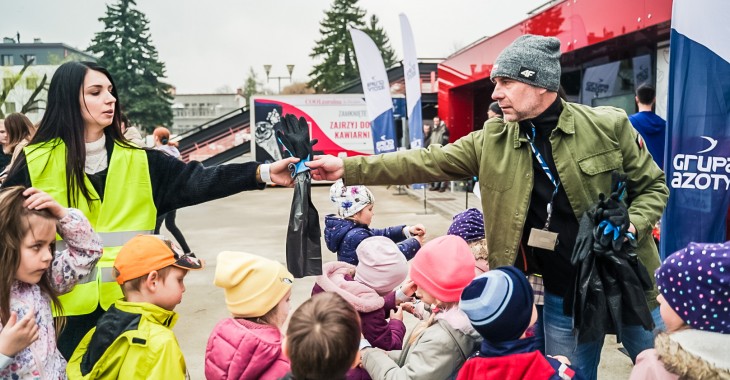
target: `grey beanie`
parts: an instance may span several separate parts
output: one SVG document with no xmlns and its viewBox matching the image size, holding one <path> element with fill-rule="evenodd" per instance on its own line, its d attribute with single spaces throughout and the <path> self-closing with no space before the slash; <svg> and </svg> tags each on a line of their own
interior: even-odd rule
<svg viewBox="0 0 730 380">
<path fill-rule="evenodd" d="M 510 78 L 530 85 L 547 89 L 551 91 L 557 92 L 560 85 L 561 70 L 560 59 L 561 54 L 560 47 L 560 40 L 554 37 L 548 37 L 532 35 L 524 35 L 519 37 L 503 50 L 497 58 L 491 72 L 490 79 L 501 77 Z"/>
</svg>

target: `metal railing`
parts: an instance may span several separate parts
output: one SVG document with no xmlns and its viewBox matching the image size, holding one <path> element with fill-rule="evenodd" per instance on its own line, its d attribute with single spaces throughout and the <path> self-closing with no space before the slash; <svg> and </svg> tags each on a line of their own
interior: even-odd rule
<svg viewBox="0 0 730 380">
<path fill-rule="evenodd" d="M 193 160 L 200 161 L 205 161 L 216 155 L 224 153 L 244 144 L 250 142 L 250 121 L 247 108 L 241 108 L 221 116 L 206 123 L 177 137 L 175 140 L 179 142 L 179 150 L 181 154 L 181 158 L 186 162 Z"/>
</svg>

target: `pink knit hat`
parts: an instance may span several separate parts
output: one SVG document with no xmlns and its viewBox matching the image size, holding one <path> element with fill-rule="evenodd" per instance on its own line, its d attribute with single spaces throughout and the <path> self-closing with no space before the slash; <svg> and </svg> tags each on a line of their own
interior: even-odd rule
<svg viewBox="0 0 730 380">
<path fill-rule="evenodd" d="M 407 277 L 408 268 L 406 258 L 393 241 L 383 236 L 374 236 L 363 240 L 357 247 L 356 252 L 359 262 L 357 266 L 354 279 L 376 291 L 381 296 L 393 291 L 395 287 L 402 283 Z"/>
<path fill-rule="evenodd" d="M 475 260 L 468 245 L 462 238 L 452 235 L 446 235 L 434 239 L 422 246 L 418 253 L 412 261 L 410 272 L 410 278 L 419 287 L 440 301 L 445 302 L 458 302 L 463 290 L 475 276 L 474 270 Z"/>
</svg>

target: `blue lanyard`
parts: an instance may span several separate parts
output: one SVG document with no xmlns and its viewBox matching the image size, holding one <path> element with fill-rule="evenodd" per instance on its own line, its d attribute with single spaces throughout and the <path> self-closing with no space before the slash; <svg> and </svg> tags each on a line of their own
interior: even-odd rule
<svg viewBox="0 0 730 380">
<path fill-rule="evenodd" d="M 547 219 L 543 230 L 547 230 L 549 226 L 553 210 L 552 205 L 560 185 L 560 181 L 555 178 L 546 162 L 535 145 L 533 141 L 536 131 L 535 126 L 531 123 L 530 123 L 532 131 L 532 137 L 526 133 L 527 140 L 531 147 L 532 151 L 541 167 L 549 179 L 555 187 L 555 188 L 552 194 L 550 202 L 547 205 Z"/>
</svg>

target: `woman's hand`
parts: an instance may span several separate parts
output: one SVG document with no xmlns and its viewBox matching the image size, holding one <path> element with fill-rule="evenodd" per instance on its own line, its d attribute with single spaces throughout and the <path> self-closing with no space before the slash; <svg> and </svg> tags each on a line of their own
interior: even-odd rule
<svg viewBox="0 0 730 380">
<path fill-rule="evenodd" d="M 46 209 L 55 217 L 60 220 L 68 214 L 68 209 L 62 206 L 52 197 L 48 194 L 40 190 L 33 187 L 30 187 L 23 192 L 23 195 L 27 197 L 23 205 L 29 209 L 38 210 Z"/>
<path fill-rule="evenodd" d="M 269 170 L 270 168 L 270 177 L 273 183 L 281 186 L 292 187 L 294 183 L 290 166 L 296 164 L 300 159 L 295 157 L 292 157 L 280 160 L 270 164 Z"/>
</svg>

